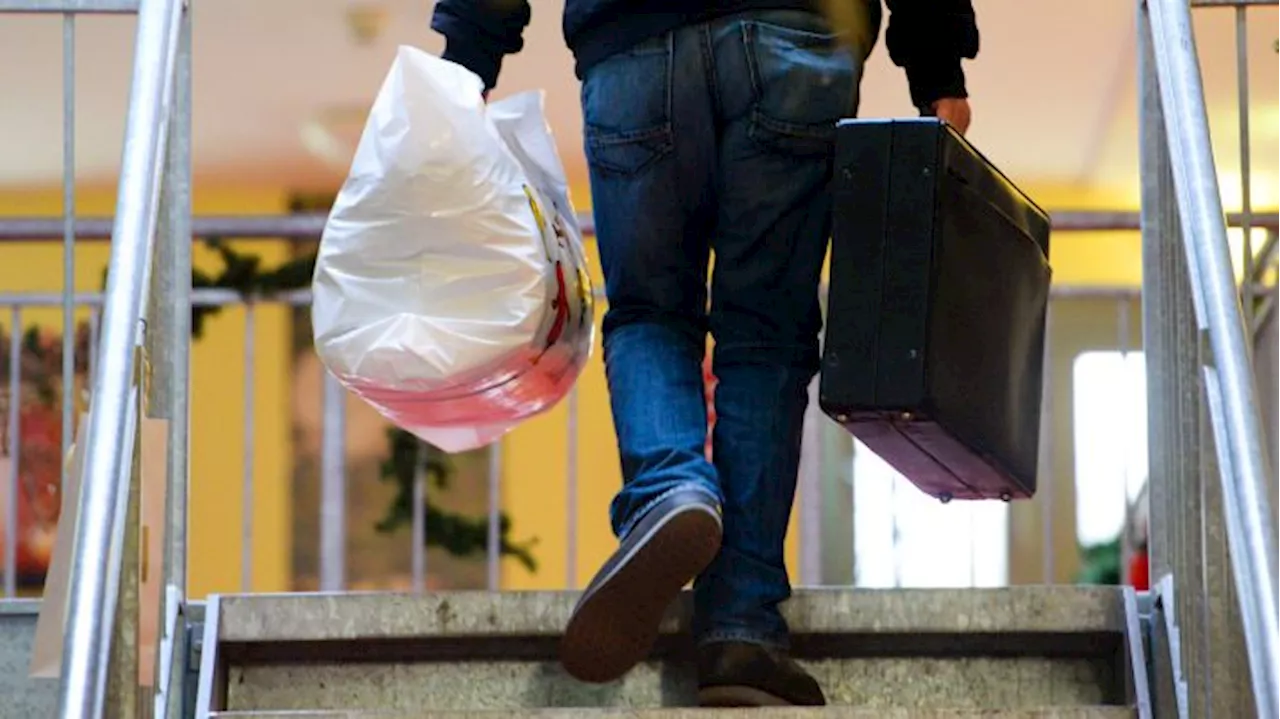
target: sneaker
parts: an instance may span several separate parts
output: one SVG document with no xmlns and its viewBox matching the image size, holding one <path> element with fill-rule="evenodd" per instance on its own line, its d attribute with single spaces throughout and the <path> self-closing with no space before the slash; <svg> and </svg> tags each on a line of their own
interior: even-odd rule
<svg viewBox="0 0 1280 719">
<path fill-rule="evenodd" d="M 649 510 L 622 540 L 620 546 L 597 573 L 574 609 L 560 646 L 561 661 L 568 674 L 584 682 L 601 683 L 616 680 L 651 653 L 663 616 L 684 587 L 707 567 L 719 550 L 723 530 L 718 506 L 706 494 L 696 491 L 681 491 L 671 495 Z"/>
<path fill-rule="evenodd" d="M 699 704 L 707 707 L 825 706 L 826 702 L 823 692 L 815 679 L 783 652 L 755 644 L 727 641 L 706 644 L 698 649 Z"/>
</svg>

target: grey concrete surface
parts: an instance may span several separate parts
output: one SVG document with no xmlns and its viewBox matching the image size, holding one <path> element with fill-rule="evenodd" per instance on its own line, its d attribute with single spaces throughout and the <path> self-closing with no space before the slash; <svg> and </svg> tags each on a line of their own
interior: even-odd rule
<svg viewBox="0 0 1280 719">
<path fill-rule="evenodd" d="M 0 719 L 33 719 L 55 716 L 57 685 L 55 681 L 29 678 L 29 666 L 39 606 L 39 600 L 0 600 Z"/>
<path fill-rule="evenodd" d="M 225 642 L 320 641 L 367 639 L 420 639 L 456 637 L 555 636 L 563 630 L 578 594 L 567 592 L 446 592 L 423 595 L 399 594 L 295 594 L 223 596 L 221 606 L 220 639 Z M 1008 633 L 1055 633 L 1080 634 L 1123 631 L 1123 607 L 1120 591 L 1115 587 L 1026 586 L 994 589 L 882 590 L 800 589 L 783 610 L 794 634 Z M 663 633 L 678 633 L 688 629 L 689 597 L 686 593 L 664 621 Z"/>
<path fill-rule="evenodd" d="M 400 664 L 356 663 L 232 667 L 228 679 L 227 709 L 290 711 L 313 709 L 410 711 L 420 707 L 441 710 L 507 710 L 576 707 L 651 708 L 696 706 L 696 685 L 692 666 L 676 662 L 642 664 L 620 681 L 604 685 L 585 685 L 567 676 L 555 662 L 493 662 L 485 661 Z M 803 662 L 821 683 L 831 704 L 886 710 L 895 707 L 979 709 L 1088 706 L 1108 703 L 1103 688 L 1112 681 L 1108 668 L 1090 660 L 962 658 L 956 659 L 829 659 Z"/>
</svg>

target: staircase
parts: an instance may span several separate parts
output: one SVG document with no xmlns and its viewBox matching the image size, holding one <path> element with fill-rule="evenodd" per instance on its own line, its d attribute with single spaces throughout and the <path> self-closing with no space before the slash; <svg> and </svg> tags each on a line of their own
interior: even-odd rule
<svg viewBox="0 0 1280 719">
<path fill-rule="evenodd" d="M 1134 593 L 1116 588 L 1024 587 L 982 590 L 802 590 L 784 608 L 794 636 L 793 652 L 821 682 L 832 705 L 824 709 L 697 710 L 688 628 L 690 605 L 687 594 L 670 611 L 653 657 L 616 683 L 589 686 L 567 676 L 556 662 L 556 645 L 577 595 L 565 592 L 464 592 L 423 595 L 348 594 L 242 595 L 212 597 L 206 607 L 196 716 L 231 718 L 370 717 L 491 718 L 511 716 L 627 718 L 714 716 L 939 719 L 943 717 L 1102 719 L 1135 717 L 1133 657 L 1143 657 Z"/>
<path fill-rule="evenodd" d="M 1132 590 L 1062 586 L 949 590 L 802 590 L 783 608 L 794 635 L 794 653 L 820 680 L 832 705 L 816 709 L 698 710 L 688 631 L 690 604 L 686 595 L 671 609 L 652 657 L 618 682 L 598 687 L 575 682 L 558 667 L 555 648 L 577 597 L 576 593 L 476 592 L 400 595 L 351 593 L 211 596 L 206 603 L 186 602 L 186 504 L 190 313 L 190 17 L 186 0 L 0 0 L 0 12 L 138 12 L 135 69 L 94 380 L 69 578 L 58 709 L 47 711 L 49 688 L 24 680 L 22 659 L 7 650 L 29 641 L 29 622 L 0 624 L 0 715 L 97 719 L 103 716 L 149 716 L 136 685 L 139 557 L 138 417 L 149 411 L 168 419 L 168 505 L 155 717 L 498 719 L 502 717 L 669 718 L 698 717 L 909 719 L 1118 719 L 1197 715 L 1208 693 L 1257 710 L 1218 712 L 1217 717 L 1273 716 L 1280 697 L 1275 533 L 1271 518 L 1259 513 L 1274 477 L 1263 452 L 1239 296 L 1234 282 L 1187 2 L 1148 0 L 1139 7 L 1143 94 L 1144 339 L 1151 407 L 1153 569 L 1161 582 L 1148 618 Z M 1247 669 L 1222 673 L 1230 656 L 1248 655 Z M 1194 0 L 1193 4 L 1246 6 L 1256 0 Z M 1231 592 L 1211 606 L 1206 586 Z"/>
</svg>

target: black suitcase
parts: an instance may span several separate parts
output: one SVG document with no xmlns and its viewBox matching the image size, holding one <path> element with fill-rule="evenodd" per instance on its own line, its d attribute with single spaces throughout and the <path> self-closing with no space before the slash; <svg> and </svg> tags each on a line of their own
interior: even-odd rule
<svg viewBox="0 0 1280 719">
<path fill-rule="evenodd" d="M 1046 311 L 1049 292 L 1049 217 L 946 123 L 926 118 L 909 120 L 850 120 L 839 123 L 836 142 L 833 231 L 828 307 L 820 389 L 820 408 L 922 490 L 942 500 L 1031 498 L 1036 488 Z"/>
</svg>

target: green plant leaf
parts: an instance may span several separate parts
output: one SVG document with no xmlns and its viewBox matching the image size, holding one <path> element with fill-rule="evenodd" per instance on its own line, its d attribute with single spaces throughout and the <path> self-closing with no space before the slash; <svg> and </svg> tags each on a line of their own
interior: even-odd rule
<svg viewBox="0 0 1280 719">
<path fill-rule="evenodd" d="M 428 482 L 440 489 L 448 488 L 453 471 L 452 463 L 444 452 L 419 440 L 411 433 L 395 427 L 386 429 L 388 455 L 380 464 L 381 480 L 395 484 L 396 493 L 386 512 L 375 528 L 379 533 L 390 533 L 412 524 L 415 467 L 422 450 L 423 466 Z M 426 546 L 442 548 L 452 556 L 467 557 L 486 553 L 488 546 L 489 521 L 486 517 L 469 517 L 445 510 L 433 503 L 428 494 L 424 509 Z M 537 564 L 532 551 L 537 542 L 536 537 L 519 543 L 510 540 L 511 522 L 505 513 L 499 516 L 500 555 L 513 557 L 531 572 L 536 572 Z"/>
</svg>

